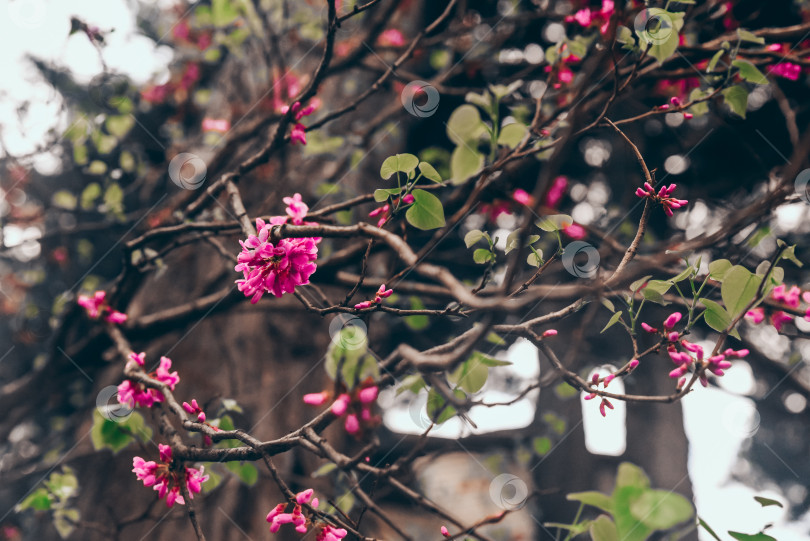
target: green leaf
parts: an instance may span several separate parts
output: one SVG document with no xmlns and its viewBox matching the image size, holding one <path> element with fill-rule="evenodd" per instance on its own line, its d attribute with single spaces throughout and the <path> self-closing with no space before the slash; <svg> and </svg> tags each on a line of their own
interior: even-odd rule
<svg viewBox="0 0 810 541">
<path fill-rule="evenodd" d="M 441 183 L 442 179 L 440 175 L 436 169 L 429 163 L 423 161 L 419 163 L 419 169 L 422 175 L 429 180 L 437 183 Z"/>
<path fill-rule="evenodd" d="M 542 218 L 536 222 L 537 227 L 545 231 L 550 232 L 557 231 L 569 226 L 573 223 L 573 219 L 571 216 L 563 214 L 559 214 L 557 215 L 550 215 Z"/>
<path fill-rule="evenodd" d="M 629 288 L 630 290 L 631 291 L 635 293 L 640 288 L 653 276 L 651 275 L 647 275 L 630 284 Z"/>
<path fill-rule="evenodd" d="M 762 278 L 753 274 L 744 267 L 737 265 L 731 268 L 724 276 L 721 288 L 721 295 L 725 306 L 728 313 L 732 319 L 738 315 L 755 297 Z"/>
<path fill-rule="evenodd" d="M 620 537 L 616 525 L 607 515 L 601 515 L 592 522 L 589 530 L 593 541 L 619 541 Z"/>
<path fill-rule="evenodd" d="M 523 84 L 523 80 L 517 80 L 507 85 L 489 85 L 489 89 L 497 100 L 500 100 L 516 91 Z"/>
<path fill-rule="evenodd" d="M 739 27 L 736 32 L 738 37 L 741 41 L 745 41 L 760 44 L 765 44 L 765 39 L 762 37 L 756 35 L 749 31 L 745 30 Z"/>
<path fill-rule="evenodd" d="M 480 153 L 464 144 L 461 144 L 455 148 L 451 156 L 450 166 L 451 170 L 451 182 L 454 184 L 462 184 L 475 175 L 480 172 L 484 164 L 484 156 Z"/>
<path fill-rule="evenodd" d="M 411 154 L 399 154 L 386 158 L 382 164 L 380 174 L 383 179 L 389 179 L 394 173 L 401 172 L 408 174 L 415 171 L 420 162 L 418 158 Z"/>
<path fill-rule="evenodd" d="M 749 92 L 743 85 L 735 85 L 721 91 L 726 104 L 730 107 L 731 111 L 740 117 L 745 118 L 746 114 Z"/>
<path fill-rule="evenodd" d="M 563 434 L 565 432 L 567 424 L 566 421 L 552 412 L 548 412 L 543 415 L 543 421 L 549 425 L 555 433 L 559 434 Z"/>
<path fill-rule="evenodd" d="M 107 117 L 105 124 L 107 131 L 111 134 L 121 138 L 125 136 L 132 128 L 135 122 L 135 118 L 130 115 L 118 115 Z"/>
<path fill-rule="evenodd" d="M 715 71 L 717 64 L 724 54 L 726 54 L 726 51 L 720 48 L 713 56 L 707 66 L 706 71 L 707 73 L 711 73 Z M 691 100 L 691 93 L 690 95 L 690 102 Z"/>
<path fill-rule="evenodd" d="M 709 276 L 713 279 L 722 282 L 725 275 L 732 267 L 731 261 L 724 259 L 719 259 L 711 262 L 709 266 Z"/>
<path fill-rule="evenodd" d="M 520 143 L 528 132 L 527 128 L 524 124 L 517 122 L 506 125 L 501 130 L 497 142 L 499 145 L 509 147 L 507 148 L 514 149 Z"/>
<path fill-rule="evenodd" d="M 255 466 L 251 463 L 229 462 L 225 465 L 230 471 L 237 475 L 241 482 L 249 486 L 253 486 L 256 482 L 258 478 L 258 472 Z"/>
<path fill-rule="evenodd" d="M 80 200 L 82 209 L 89 210 L 93 208 L 96 200 L 102 195 L 102 191 L 101 187 L 98 183 L 92 182 L 87 185 L 82 192 Z"/>
<path fill-rule="evenodd" d="M 594 491 L 588 491 L 586 492 L 573 493 L 568 494 L 566 498 L 570 501 L 578 501 L 586 505 L 589 505 L 612 514 L 613 506 L 613 502 L 611 497 L 600 492 Z"/>
<path fill-rule="evenodd" d="M 480 230 L 476 229 L 470 231 L 465 235 L 464 240 L 466 247 L 469 248 L 475 244 L 483 238 L 484 238 L 484 233 Z"/>
<path fill-rule="evenodd" d="M 429 319 L 427 315 L 411 315 L 404 318 L 407 325 L 413 330 L 418 331 L 427 328 L 429 324 Z M 419 297 L 412 296 L 410 298 L 411 310 L 422 310 L 426 307 Z"/>
<path fill-rule="evenodd" d="M 562 399 L 571 398 L 578 395 L 579 391 L 577 389 L 566 382 L 562 382 L 555 386 L 554 390 L 556 395 Z"/>
<path fill-rule="evenodd" d="M 600 301 L 602 305 L 606 307 L 609 311 L 614 312 L 615 312 L 615 307 L 613 303 L 613 302 L 606 298 L 602 298 Z"/>
<path fill-rule="evenodd" d="M 785 249 L 782 253 L 782 258 L 790 261 L 794 263 L 799 268 L 803 267 L 803 263 L 795 256 L 795 252 L 796 244 Z"/>
<path fill-rule="evenodd" d="M 466 104 L 455 109 L 448 120 L 446 132 L 450 140 L 457 145 L 464 146 L 469 142 L 473 142 L 482 134 L 486 131 L 486 127 L 482 121 L 478 109 L 472 105 Z"/>
<path fill-rule="evenodd" d="M 484 264 L 495 259 L 495 254 L 488 249 L 484 248 L 479 248 L 474 251 L 473 256 L 475 263 L 480 264 Z"/>
<path fill-rule="evenodd" d="M 748 61 L 740 59 L 736 59 L 732 61 L 732 65 L 738 68 L 740 77 L 747 81 L 757 84 L 770 84 L 767 78 L 755 65 Z"/>
<path fill-rule="evenodd" d="M 698 521 L 699 525 L 703 527 L 712 537 L 718 541 L 722 541 L 721 539 L 714 531 L 702 518 L 698 517 Z"/>
<path fill-rule="evenodd" d="M 325 464 L 317 469 L 316 471 L 311 474 L 311 477 L 315 478 L 319 477 L 323 477 L 327 475 L 333 471 L 337 469 L 337 464 L 329 462 Z"/>
<path fill-rule="evenodd" d="M 644 489 L 648 489 L 650 486 L 650 480 L 644 471 L 639 467 L 629 462 L 622 462 L 619 466 L 616 479 L 616 488 L 629 487 L 634 487 Z"/>
<path fill-rule="evenodd" d="M 474 351 L 471 358 L 474 357 L 482 364 L 488 367 L 508 366 L 513 364 L 511 361 L 500 360 L 482 353 L 478 351 Z M 499 338 L 504 345 L 506 342 Z"/>
<path fill-rule="evenodd" d="M 412 191 L 414 202 L 406 212 L 406 218 L 409 223 L 418 229 L 429 230 L 439 228 L 445 226 L 445 218 L 442 204 L 438 197 L 429 192 L 419 189 Z"/>
<path fill-rule="evenodd" d="M 620 310 L 617 312 L 615 312 L 606 325 L 599 334 L 603 333 L 612 326 L 618 322 L 622 315 L 622 311 Z"/>
<path fill-rule="evenodd" d="M 104 203 L 109 211 L 114 212 L 118 212 L 122 211 L 124 194 L 122 189 L 118 183 L 111 183 L 105 191 L 103 198 Z"/>
<path fill-rule="evenodd" d="M 437 425 L 442 423 L 453 417 L 456 413 L 455 408 L 450 405 L 445 406 L 446 402 L 444 398 L 439 393 L 432 388 L 429 392 L 426 406 L 428 415 Z"/>
<path fill-rule="evenodd" d="M 723 306 L 716 302 L 705 298 L 700 299 L 700 301 L 706 308 L 704 314 L 704 318 L 708 326 L 719 332 L 723 332 L 731 324 L 732 318 Z M 734 329 L 729 333 L 733 336 L 739 338 L 738 330 Z"/>
<path fill-rule="evenodd" d="M 406 391 L 410 391 L 414 394 L 418 394 L 421 389 L 425 387 L 425 382 L 420 374 L 413 374 L 403 378 L 396 392 L 397 396 Z"/>
<path fill-rule="evenodd" d="M 775 506 L 782 508 L 784 507 L 780 501 L 760 496 L 754 496 L 754 498 L 757 502 L 761 504 L 762 507 Z"/>
<path fill-rule="evenodd" d="M 570 532 L 570 536 L 566 536 L 569 538 L 573 538 L 588 531 L 593 521 L 585 520 L 575 524 L 566 524 L 550 522 L 544 524 L 545 527 L 550 528 L 556 528 L 566 530 Z"/>
<path fill-rule="evenodd" d="M 675 53 L 679 44 L 679 33 L 684 23 L 684 13 L 678 12 L 669 12 L 660 8 L 649 8 L 644 11 L 642 17 L 646 17 L 647 24 L 641 30 L 637 29 L 640 44 L 642 48 L 651 45 L 649 52 L 651 56 L 657 59 L 660 64 Z"/>
<path fill-rule="evenodd" d="M 485 339 L 488 342 L 497 345 L 505 345 L 506 341 L 493 331 L 488 333 Z"/>
<path fill-rule="evenodd" d="M 466 101 L 472 104 L 477 105 L 486 111 L 490 111 L 492 106 L 492 97 L 488 92 L 484 92 L 480 94 L 472 92 L 468 92 L 465 96 L 465 101 Z"/>
<path fill-rule="evenodd" d="M 644 493 L 630 504 L 630 511 L 634 517 L 653 530 L 663 530 L 671 528 L 691 518 L 694 512 L 691 503 L 681 495 L 673 492 L 661 490 L 651 490 Z"/>
<path fill-rule="evenodd" d="M 395 196 L 401 193 L 401 188 L 391 188 L 389 189 L 376 189 L 374 192 L 374 201 L 379 202 L 387 201 L 390 196 Z"/>
<path fill-rule="evenodd" d="M 670 304 L 662 298 L 672 286 L 672 282 L 660 280 L 649 280 L 646 285 L 641 291 L 643 297 L 646 299 L 659 304 L 665 305 Z"/>
<path fill-rule="evenodd" d="M 507 236 L 505 248 L 504 250 L 507 254 L 518 247 L 518 243 L 520 235 L 520 229 L 516 229 Z M 527 246 L 532 244 L 536 242 L 540 239 L 540 235 L 529 235 L 526 239 L 525 245 Z"/>
<path fill-rule="evenodd" d="M 77 203 L 77 197 L 69 191 L 65 190 L 59 190 L 53 194 L 52 199 L 52 204 L 57 207 L 68 210 L 75 210 Z"/>
<path fill-rule="evenodd" d="M 623 541 L 645 541 L 651 534 L 653 530 L 641 522 L 633 516 L 630 510 L 631 504 L 643 494 L 647 489 L 646 487 L 634 486 L 617 487 L 613 493 L 613 498 L 614 510 L 613 515 L 619 535 Z"/>
<path fill-rule="evenodd" d="M 234 21 L 239 15 L 238 11 L 231 0 L 212 0 L 211 9 L 212 22 L 219 27 L 223 27 L 228 25 Z"/>
<path fill-rule="evenodd" d="M 19 503 L 15 508 L 16 511 L 22 511 L 30 508 L 38 511 L 49 510 L 51 507 L 52 501 L 48 492 L 43 486 L 35 490 Z"/>
<path fill-rule="evenodd" d="M 547 437 L 537 437 L 532 440 L 532 446 L 536 454 L 540 456 L 544 456 L 551 450 L 552 446 L 551 440 Z"/>
<path fill-rule="evenodd" d="M 109 449 L 114 453 L 118 452 L 134 441 L 133 437 L 125 431 L 121 429 L 120 424 L 106 419 L 99 410 L 94 410 L 93 415 L 93 425 L 91 431 L 91 442 L 96 450 Z"/>
<path fill-rule="evenodd" d="M 76 528 L 75 524 L 80 520 L 80 514 L 78 509 L 72 508 L 68 509 L 65 508 L 61 509 L 57 509 L 54 513 L 53 520 L 54 526 L 62 539 L 68 538 Z"/>
<path fill-rule="evenodd" d="M 761 532 L 754 534 L 747 534 L 739 532 L 731 531 L 727 531 L 731 536 L 739 541 L 777 541 L 776 538 Z"/>
<path fill-rule="evenodd" d="M 487 381 L 489 368 L 474 357 L 471 358 L 461 363 L 454 371 L 449 374 L 447 379 L 452 383 L 472 394 L 481 390 Z"/>
<path fill-rule="evenodd" d="M 696 269 L 690 265 L 683 271 L 674 277 L 667 281 L 671 283 L 678 283 L 690 277 L 696 273 Z"/>
</svg>

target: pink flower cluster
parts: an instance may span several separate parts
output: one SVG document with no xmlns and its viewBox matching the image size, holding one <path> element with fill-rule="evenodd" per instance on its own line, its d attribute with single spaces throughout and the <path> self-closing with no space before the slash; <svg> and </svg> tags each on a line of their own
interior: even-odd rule
<svg viewBox="0 0 810 541">
<path fill-rule="evenodd" d="M 150 407 L 156 403 L 163 402 L 166 397 L 157 389 L 148 388 L 139 382 L 127 379 L 118 386 L 118 402 L 130 406 Z M 148 376 L 154 379 L 163 382 L 173 391 L 180 378 L 176 371 L 170 372 L 172 362 L 168 357 L 162 356 L 157 370 Z M 145 353 L 136 354 L 132 352 L 129 357 L 128 366 L 133 364 L 143 367 L 145 363 Z"/>
<path fill-rule="evenodd" d="M 701 384 L 705 387 L 709 384 L 705 371 L 711 372 L 717 376 L 724 376 L 724 370 L 729 368 L 733 365 L 726 359 L 733 358 L 742 358 L 748 355 L 749 351 L 745 349 L 735 351 L 729 348 L 722 353 L 711 357 L 704 361 L 704 350 L 700 345 L 689 342 L 685 339 L 680 342 L 681 346 L 690 352 L 695 354 L 696 359 L 684 351 L 678 352 L 675 344 L 670 345 L 667 350 L 670 357 L 678 367 L 671 371 L 669 375 L 672 379 L 679 378 L 677 385 L 678 390 L 682 389 L 686 383 L 686 374 L 696 361 L 703 369 L 699 377 Z"/>
<path fill-rule="evenodd" d="M 166 83 L 158 85 L 152 85 L 147 87 L 141 91 L 141 97 L 144 101 L 152 103 L 163 103 L 173 92 L 178 92 L 178 94 L 185 95 L 190 88 L 195 84 L 200 77 L 200 66 L 196 63 L 190 62 L 187 63 L 179 81 L 170 81 Z"/>
<path fill-rule="evenodd" d="M 673 183 L 668 186 L 662 186 L 657 195 L 654 187 L 646 181 L 643 188 L 637 188 L 636 195 L 641 198 L 649 198 L 656 202 L 660 203 L 664 208 L 666 215 L 670 217 L 673 216 L 673 209 L 678 209 L 688 204 L 688 200 L 683 200 L 671 197 L 677 185 Z"/>
<path fill-rule="evenodd" d="M 202 483 L 208 480 L 208 476 L 204 474 L 204 467 L 199 469 L 183 467 L 183 473 L 171 470 L 172 456 L 171 446 L 159 444 L 160 464 L 153 461 L 146 461 L 142 458 L 137 456 L 133 458 L 133 471 L 136 475 L 137 479 L 142 481 L 145 487 L 151 486 L 157 491 L 160 499 L 165 497 L 167 506 L 171 507 L 176 503 L 184 505 L 185 501 L 181 493 L 181 483 L 185 483 L 190 497 L 200 492 Z"/>
<path fill-rule="evenodd" d="M 401 31 L 397 29 L 391 28 L 382 32 L 377 40 L 379 45 L 383 47 L 401 47 L 405 45 L 406 41 Z"/>
<path fill-rule="evenodd" d="M 667 110 L 670 108 L 670 104 L 675 107 L 680 107 L 682 103 L 678 97 L 670 97 L 670 103 L 662 105 L 657 108 L 660 110 Z M 683 112 L 684 119 L 688 120 L 693 118 L 693 114 L 688 112 Z"/>
<path fill-rule="evenodd" d="M 243 273 L 244 278 L 236 281 L 239 290 L 251 298 L 251 303 L 256 303 L 267 291 L 279 298 L 285 293 L 293 293 L 296 286 L 308 284 L 310 275 L 317 269 L 315 262 L 318 251 L 316 238 L 302 238 L 282 239 L 274 244 L 268 241 L 269 236 L 274 223 L 267 224 L 261 219 L 256 220 L 257 235 L 250 235 L 246 241 L 240 241 L 242 248 L 235 270 Z M 299 216 L 301 207 L 296 206 L 293 210 L 287 209 L 290 216 Z"/>
<path fill-rule="evenodd" d="M 377 385 L 372 384 L 357 389 L 351 393 L 341 393 L 331 405 L 331 412 L 338 417 L 345 417 L 344 426 L 347 432 L 354 435 L 360 432 L 361 423 L 366 426 L 373 426 L 379 423 L 379 416 L 372 415 L 371 406 L 376 400 L 379 392 Z M 331 394 L 327 390 L 319 393 L 312 393 L 304 396 L 303 401 L 308 404 L 317 406 L 325 404 L 330 398 Z"/>
<path fill-rule="evenodd" d="M 564 196 L 568 186 L 568 181 L 566 176 L 557 176 L 546 194 L 544 204 L 550 208 L 554 209 L 558 206 Z"/>
<path fill-rule="evenodd" d="M 198 423 L 204 423 L 206 420 L 206 416 L 203 410 L 199 406 L 196 399 L 192 399 L 191 403 L 183 402 L 182 406 L 184 410 L 190 414 L 196 414 Z"/>
<path fill-rule="evenodd" d="M 309 116 L 316 108 L 316 104 L 312 104 L 305 108 L 301 109 L 301 103 L 297 101 L 292 106 L 292 112 L 295 120 L 290 137 L 293 144 L 299 142 L 303 145 L 307 145 L 306 136 L 306 127 L 298 121 L 305 116 Z M 280 112 L 286 114 L 290 107 L 284 106 Z"/>
<path fill-rule="evenodd" d="M 611 381 L 615 378 L 615 374 L 610 374 L 601 379 L 598 373 L 594 373 L 591 379 L 591 383 L 592 387 L 596 387 L 601 383 L 605 389 L 606 389 Z M 606 417 L 606 408 L 610 409 L 614 409 L 614 407 L 610 401 L 606 398 L 602 398 L 599 408 L 600 414 L 604 417 Z M 591 400 L 597 397 L 599 393 L 593 392 L 584 397 L 584 400 Z"/>
<path fill-rule="evenodd" d="M 767 73 L 771 74 L 795 81 L 800 77 L 802 69 L 800 65 L 782 60 L 767 68 Z M 784 44 L 773 43 L 767 46 L 766 49 L 767 51 L 783 53 L 787 54 L 791 52 L 792 47 L 788 47 Z"/>
<path fill-rule="evenodd" d="M 375 217 L 379 216 L 377 227 L 382 227 L 391 216 L 391 204 L 388 203 L 371 211 L 368 215 L 370 217 Z M 402 197 L 402 204 L 410 204 L 414 202 L 414 197 L 412 194 L 408 194 Z M 396 204 L 398 200 L 394 200 L 394 204 Z"/>
<path fill-rule="evenodd" d="M 284 524 L 294 524 L 296 532 L 303 533 L 307 533 L 308 529 L 308 521 L 304 513 L 303 505 L 308 504 L 313 508 L 317 508 L 319 504 L 318 498 L 313 498 L 314 491 L 311 487 L 295 495 L 295 503 L 292 512 L 285 512 L 288 503 L 280 503 L 267 514 L 266 521 L 270 523 L 270 532 L 275 533 L 279 531 L 280 527 Z M 336 528 L 328 524 L 322 524 L 316 539 L 319 541 L 339 541 L 347 535 L 347 531 L 342 528 Z"/>
<path fill-rule="evenodd" d="M 385 289 L 385 284 L 382 284 L 376 293 L 374 301 L 369 300 L 359 303 L 354 306 L 355 309 L 365 309 L 370 307 L 376 304 L 380 304 L 383 298 L 386 298 L 393 294 L 393 289 Z"/>
<path fill-rule="evenodd" d="M 599 26 L 600 33 L 605 34 L 608 30 L 610 18 L 615 10 L 613 0 L 603 0 L 601 9 L 597 11 L 589 8 L 580 9 L 574 14 L 565 18 L 566 22 L 576 22 L 583 27 L 588 27 L 595 23 Z"/>
<path fill-rule="evenodd" d="M 667 340 L 671 342 L 677 342 L 680 336 L 681 335 L 673 330 L 675 325 L 682 319 L 682 315 L 678 312 L 674 312 L 667 317 L 663 323 L 664 332 L 663 333 Z M 659 333 L 658 329 L 642 321 L 641 326 L 647 333 Z"/>
<path fill-rule="evenodd" d="M 117 311 L 105 304 L 106 291 L 100 290 L 94 293 L 92 297 L 85 295 L 79 295 L 77 302 L 79 305 L 85 308 L 89 317 L 95 319 L 102 315 L 107 322 L 118 324 L 124 323 L 127 319 L 127 315 Z"/>
<path fill-rule="evenodd" d="M 773 289 L 771 293 L 771 298 L 775 301 L 783 304 L 793 309 L 798 309 L 802 300 L 810 304 L 810 290 L 803 293 L 796 285 L 787 290 L 787 285 L 781 284 Z M 785 323 L 793 322 L 794 316 L 782 310 L 773 310 L 770 314 L 770 322 L 780 332 Z M 745 318 L 749 321 L 755 324 L 761 323 L 766 317 L 766 311 L 765 307 L 757 307 L 747 312 Z M 804 317 L 806 321 L 810 321 L 810 306 L 807 307 Z"/>
</svg>

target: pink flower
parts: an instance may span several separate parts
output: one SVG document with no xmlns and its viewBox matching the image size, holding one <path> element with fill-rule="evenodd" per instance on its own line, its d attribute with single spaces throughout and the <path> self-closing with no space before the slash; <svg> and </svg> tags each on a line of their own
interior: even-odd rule
<svg viewBox="0 0 810 541">
<path fill-rule="evenodd" d="M 379 390 L 375 384 L 374 386 L 367 387 L 360 390 L 358 397 L 361 403 L 365 404 L 369 404 L 375 401 L 377 398 Z"/>
<path fill-rule="evenodd" d="M 788 323 L 793 321 L 793 316 L 782 311 L 774 311 L 771 316 L 771 324 L 775 327 L 777 331 L 781 331 L 784 324 Z"/>
<path fill-rule="evenodd" d="M 160 444 L 159 449 L 161 464 L 153 461 L 147 461 L 137 456 L 133 458 L 133 471 L 137 479 L 142 481 L 145 487 L 152 486 L 158 493 L 159 498 L 166 498 L 167 507 L 172 507 L 175 503 L 186 504 L 181 493 L 180 483 L 185 483 L 190 497 L 201 491 L 201 486 L 208 478 L 204 473 L 204 468 L 199 469 L 184 467 L 181 473 L 170 468 L 172 460 L 172 452 L 169 446 Z"/>
<path fill-rule="evenodd" d="M 302 200 L 300 193 L 295 193 L 293 197 L 287 197 L 283 198 L 283 202 L 287 205 L 286 213 L 291 218 L 291 222 L 296 225 L 301 225 L 308 212 L 309 208 Z"/>
<path fill-rule="evenodd" d="M 95 319 L 103 315 L 106 321 L 117 324 L 124 323 L 127 319 L 127 315 L 117 311 L 105 304 L 106 292 L 102 290 L 94 292 L 93 296 L 79 295 L 76 303 L 86 309 L 88 317 Z"/>
<path fill-rule="evenodd" d="M 390 204 L 386 204 L 381 207 L 379 207 L 371 211 L 367 216 L 372 217 L 380 216 L 377 223 L 377 227 L 382 227 L 390 216 Z"/>
<path fill-rule="evenodd" d="M 556 336 L 558 333 L 558 331 L 554 329 L 550 329 L 545 331 L 544 331 L 542 335 L 545 339 L 545 337 Z"/>
<path fill-rule="evenodd" d="M 329 397 L 329 392 L 323 391 L 324 392 L 306 394 L 303 398 L 304 403 L 311 405 L 319 406 L 325 404 Z"/>
<path fill-rule="evenodd" d="M 339 541 L 344 538 L 347 534 L 346 530 L 342 528 L 336 528 L 330 525 L 324 525 L 318 535 L 315 541 Z"/>
<path fill-rule="evenodd" d="M 781 62 L 768 68 L 767 72 L 791 80 L 795 81 L 799 79 L 801 72 L 801 66 L 790 62 Z"/>
<path fill-rule="evenodd" d="M 393 293 L 393 289 L 386 289 L 385 284 L 382 284 L 376 293 L 375 300 L 376 303 L 381 303 L 382 298 L 386 298 L 390 297 Z"/>
<path fill-rule="evenodd" d="M 640 360 L 634 359 L 628 363 L 629 370 L 633 370 L 634 369 L 640 364 L 639 361 Z"/>
<path fill-rule="evenodd" d="M 404 37 L 400 30 L 391 28 L 386 30 L 381 33 L 378 39 L 379 45 L 385 47 L 402 47 L 406 42 Z"/>
<path fill-rule="evenodd" d="M 642 321 L 641 325 L 642 329 L 649 333 L 657 333 L 658 329 L 653 327 L 648 324 Z"/>
<path fill-rule="evenodd" d="M 563 228 L 563 232 L 569 237 L 575 240 L 580 240 L 586 237 L 587 233 L 585 229 L 581 225 L 577 224 L 572 224 Z"/>
<path fill-rule="evenodd" d="M 157 402 L 163 402 L 165 398 L 163 394 L 157 389 L 148 388 L 141 383 L 132 380 L 126 379 L 118 387 L 118 397 L 119 403 L 133 407 L 137 406 L 144 407 L 150 407 Z M 162 382 L 173 391 L 180 378 L 177 372 L 169 372 L 172 363 L 170 359 L 165 357 L 161 357 L 159 366 L 157 370 L 148 376 Z M 139 366 L 143 366 L 145 353 L 135 354 L 134 352 L 129 355 L 128 367 Z"/>
<path fill-rule="evenodd" d="M 251 303 L 256 303 L 266 291 L 278 297 L 294 291 L 296 286 L 308 284 L 310 275 L 317 269 L 315 262 L 318 250 L 315 238 L 282 239 L 274 245 L 268 241 L 270 231 L 273 226 L 258 218 L 256 224 L 259 235 L 250 235 L 246 241 L 240 241 L 242 248 L 235 270 L 243 272 L 244 278 L 236 281 L 239 290 L 251 297 Z"/>
<path fill-rule="evenodd" d="M 333 414 L 339 417 L 343 415 L 347 411 L 350 400 L 349 394 L 344 393 L 339 396 L 331 406 L 331 410 Z"/>
<path fill-rule="evenodd" d="M 746 319 L 750 321 L 754 324 L 758 324 L 762 322 L 765 318 L 764 308 L 759 307 L 748 311 L 745 316 L 745 320 Z"/>
<path fill-rule="evenodd" d="M 358 309 L 363 309 L 370 308 L 374 303 L 371 301 L 364 301 L 354 305 L 354 308 L 360 310 Z"/>
<path fill-rule="evenodd" d="M 358 417 L 354 414 L 350 414 L 346 416 L 344 426 L 346 431 L 350 434 L 356 434 L 359 430 L 360 427 Z"/>
<path fill-rule="evenodd" d="M 663 325 L 665 329 L 670 330 L 682 319 L 682 314 L 676 312 L 669 315 L 665 321 L 664 321 Z"/>
<path fill-rule="evenodd" d="M 518 203 L 524 205 L 530 205 L 532 202 L 532 198 L 529 193 L 522 189 L 515 189 L 512 195 L 513 199 Z"/>
<path fill-rule="evenodd" d="M 611 402 L 607 399 L 603 398 L 600 404 L 599 408 L 600 412 L 603 417 L 606 417 L 606 412 L 605 408 L 614 409 L 614 407 Z"/>
<path fill-rule="evenodd" d="M 128 359 L 128 366 L 131 362 L 139 366 L 143 367 L 145 363 L 145 351 L 138 354 L 134 352 L 130 352 Z"/>
<path fill-rule="evenodd" d="M 215 119 L 205 117 L 202 122 L 202 130 L 206 132 L 214 131 L 213 132 L 225 133 L 229 131 L 231 127 L 231 122 L 227 119 Z"/>
<path fill-rule="evenodd" d="M 193 414 L 197 414 L 197 421 L 200 423 L 204 423 L 206 419 L 206 415 L 199 406 L 196 399 L 192 399 L 191 405 L 187 402 L 183 402 L 182 406 L 187 413 Z"/>
<path fill-rule="evenodd" d="M 664 208 L 666 215 L 670 217 L 673 216 L 673 209 L 678 209 L 688 204 L 688 200 L 682 200 L 670 197 L 678 185 L 672 183 L 668 186 L 663 186 L 656 195 L 655 188 L 646 181 L 643 188 L 637 188 L 636 195 L 641 198 L 649 198 L 655 202 L 661 203 Z"/>
<path fill-rule="evenodd" d="M 299 504 L 305 504 L 310 502 L 312 498 L 314 491 L 311 487 L 297 494 L 296 495 L 296 502 Z"/>
<path fill-rule="evenodd" d="M 127 321 L 128 316 L 126 314 L 110 309 L 110 312 L 105 316 L 105 320 L 111 323 L 117 324 L 121 324 Z"/>
<path fill-rule="evenodd" d="M 170 373 L 169 371 L 172 366 L 172 362 L 168 357 L 162 356 L 160 359 L 160 363 L 158 368 L 154 374 L 154 378 L 164 383 L 173 391 L 180 378 L 179 377 L 176 371 Z"/>
<path fill-rule="evenodd" d="M 562 199 L 568 186 L 568 179 L 564 176 L 558 176 L 554 181 L 545 196 L 545 205 L 551 208 L 556 208 Z"/>
<path fill-rule="evenodd" d="M 450 537 L 450 535 L 448 529 L 447 530 L 446 526 L 442 525 L 440 529 L 441 533 L 444 537 Z"/>
<path fill-rule="evenodd" d="M 309 116 L 316 108 L 317 104 L 313 104 L 301 110 L 301 103 L 296 101 L 292 106 L 292 110 L 295 121 L 290 135 L 292 143 L 299 142 L 306 146 L 306 127 L 298 121 L 305 116 Z M 281 110 L 285 115 L 290 108 L 284 105 Z"/>
<path fill-rule="evenodd" d="M 792 308 L 798 308 L 800 304 L 800 300 L 801 290 L 796 286 L 792 286 L 790 290 L 787 290 L 787 287 L 784 283 L 774 288 L 771 294 L 774 300 L 781 302 Z"/>
</svg>

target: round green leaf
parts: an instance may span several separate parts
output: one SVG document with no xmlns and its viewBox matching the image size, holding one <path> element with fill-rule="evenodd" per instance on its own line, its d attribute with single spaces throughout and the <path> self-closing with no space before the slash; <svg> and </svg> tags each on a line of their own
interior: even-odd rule
<svg viewBox="0 0 810 541">
<path fill-rule="evenodd" d="M 382 164 L 380 174 L 383 179 L 389 179 L 394 173 L 401 172 L 408 174 L 414 171 L 419 164 L 419 159 L 415 156 L 411 154 L 397 154 L 386 159 Z"/>
<path fill-rule="evenodd" d="M 417 189 L 412 192 L 415 201 L 406 213 L 406 218 L 409 223 L 418 229 L 427 230 L 439 228 L 445 225 L 445 220 L 442 203 L 436 196 L 424 190 Z"/>
</svg>

